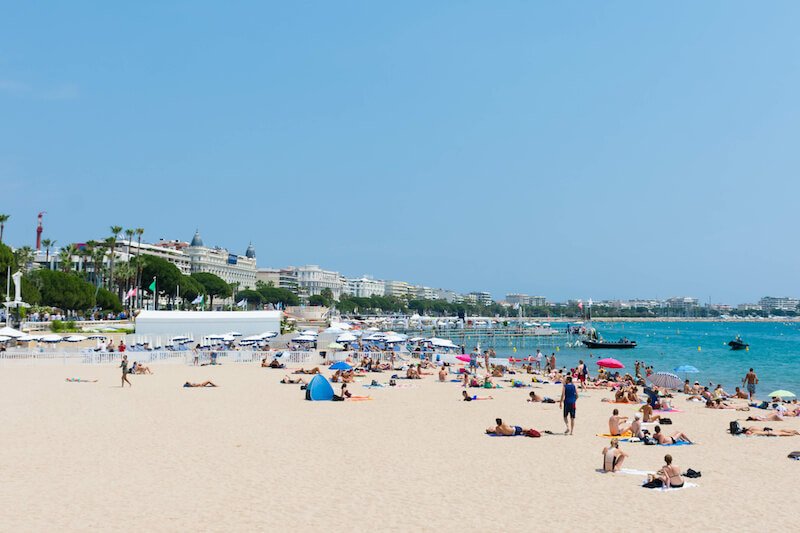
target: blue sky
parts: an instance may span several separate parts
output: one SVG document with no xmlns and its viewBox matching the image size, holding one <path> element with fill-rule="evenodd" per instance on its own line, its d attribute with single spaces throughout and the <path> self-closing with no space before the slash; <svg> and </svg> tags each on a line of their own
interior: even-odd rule
<svg viewBox="0 0 800 533">
<path fill-rule="evenodd" d="M 189 238 L 198 226 L 207 244 L 219 244 L 243 253 L 250 239 L 256 244 L 260 266 L 314 263 L 352 275 L 365 274 L 462 291 L 489 290 L 497 299 L 510 291 L 544 295 L 554 299 L 692 296 L 716 302 L 746 302 L 764 295 L 798 295 L 796 231 L 800 76 L 800 5 L 794 2 L 688 2 L 657 5 L 639 2 L 243 2 L 190 2 L 131 4 L 89 2 L 5 4 L 0 25 L 0 211 L 11 215 L 4 239 L 13 245 L 33 244 L 36 213 L 47 210 L 45 236 L 62 243 L 104 237 L 109 225 L 144 226 L 146 239 Z"/>
</svg>

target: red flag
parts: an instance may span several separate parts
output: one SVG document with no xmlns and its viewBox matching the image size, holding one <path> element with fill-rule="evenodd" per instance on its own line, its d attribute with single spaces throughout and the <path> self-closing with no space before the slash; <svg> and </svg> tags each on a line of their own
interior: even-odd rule
<svg viewBox="0 0 800 533">
<path fill-rule="evenodd" d="M 583 302 L 580 300 L 579 299 L 577 307 L 581 310 L 583 310 Z"/>
</svg>

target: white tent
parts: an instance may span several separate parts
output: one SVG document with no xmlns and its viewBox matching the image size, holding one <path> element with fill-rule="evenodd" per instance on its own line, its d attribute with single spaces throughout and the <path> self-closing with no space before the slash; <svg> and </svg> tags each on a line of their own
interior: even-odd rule
<svg viewBox="0 0 800 533">
<path fill-rule="evenodd" d="M 62 340 L 64 340 L 68 342 L 81 342 L 87 340 L 87 337 L 80 335 L 71 335 Z"/>
<path fill-rule="evenodd" d="M 427 340 L 434 346 L 441 347 L 454 348 L 458 348 L 458 346 L 454 344 L 451 340 L 438 338 L 433 337 Z"/>
<path fill-rule="evenodd" d="M 25 333 L 9 327 L 0 328 L 0 335 L 13 338 L 17 338 L 25 336 Z"/>
<path fill-rule="evenodd" d="M 342 343 L 343 342 L 352 342 L 357 340 L 357 336 L 353 334 L 348 332 L 349 333 L 344 333 L 340 335 L 336 338 L 336 342 Z"/>
<path fill-rule="evenodd" d="M 53 343 L 57 343 L 62 341 L 63 340 L 61 336 L 56 334 L 50 334 L 42 337 L 41 340 L 42 342 Z"/>
<path fill-rule="evenodd" d="M 314 336 L 308 335 L 300 335 L 291 339 L 294 342 L 314 342 L 318 339 Z"/>
<path fill-rule="evenodd" d="M 11 337 L 5 336 L 0 336 L 0 343 L 5 342 L 6 342 L 12 339 Z"/>
</svg>

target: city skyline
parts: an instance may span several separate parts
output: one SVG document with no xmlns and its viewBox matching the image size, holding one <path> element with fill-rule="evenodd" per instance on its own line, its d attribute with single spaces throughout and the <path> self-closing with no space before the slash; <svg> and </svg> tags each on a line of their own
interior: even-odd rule
<svg viewBox="0 0 800 533">
<path fill-rule="evenodd" d="M 63 243 L 106 233 L 108 223 L 145 227 L 147 240 L 189 238 L 198 226 L 209 244 L 221 244 L 241 254 L 252 240 L 264 266 L 319 264 L 334 270 L 469 292 L 544 294 L 556 300 L 579 297 L 601 299 L 692 295 L 705 302 L 754 302 L 764 295 L 793 295 L 800 252 L 791 239 L 800 155 L 794 148 L 800 109 L 795 103 L 800 81 L 795 65 L 800 39 L 793 24 L 800 7 L 788 1 L 771 10 L 745 2 L 669 6 L 593 4 L 492 6 L 412 2 L 403 6 L 315 4 L 304 9 L 292 5 L 244 3 L 235 11 L 202 4 L 97 9 L 89 5 L 18 5 L 0 21 L 0 110 L 5 120 L 0 132 L 1 212 L 11 214 L 4 240 L 17 246 L 32 243 L 36 212 L 45 211 L 45 236 Z"/>
</svg>

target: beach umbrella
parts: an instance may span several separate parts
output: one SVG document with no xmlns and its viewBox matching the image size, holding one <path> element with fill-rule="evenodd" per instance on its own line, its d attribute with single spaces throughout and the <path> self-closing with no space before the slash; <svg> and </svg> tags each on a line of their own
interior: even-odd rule
<svg viewBox="0 0 800 533">
<path fill-rule="evenodd" d="M 357 336 L 351 333 L 343 333 L 336 338 L 336 342 L 352 342 L 357 340 Z"/>
<path fill-rule="evenodd" d="M 679 389 L 683 383 L 678 376 L 672 373 L 666 372 L 658 372 L 648 377 L 651 383 L 659 387 L 673 389 Z"/>
<path fill-rule="evenodd" d="M 42 337 L 42 335 L 24 335 L 16 338 L 17 341 L 22 342 L 39 341 Z"/>
<path fill-rule="evenodd" d="M 460 361 L 467 362 L 467 363 L 470 362 L 470 356 L 465 354 L 461 355 L 456 355 L 455 358 Z"/>
<path fill-rule="evenodd" d="M 41 338 L 42 343 L 43 342 L 52 343 L 57 343 L 62 341 L 63 340 L 61 336 L 59 335 L 53 334 L 49 334 L 51 335 L 46 335 Z"/>
<path fill-rule="evenodd" d="M 328 344 L 327 348 L 330 349 L 336 350 L 340 350 L 344 349 L 344 345 L 341 344 L 337 342 L 333 342 L 329 344 Z"/>
<path fill-rule="evenodd" d="M 456 348 L 458 347 L 451 340 L 432 337 L 432 338 L 428 339 L 428 342 L 435 346 L 441 347 Z"/>
<path fill-rule="evenodd" d="M 330 366 L 331 371 L 332 370 L 351 370 L 353 367 L 349 364 L 344 361 L 339 361 Z"/>
<path fill-rule="evenodd" d="M 771 392 L 768 396 L 771 398 L 776 397 L 780 398 L 789 397 L 793 397 L 797 396 L 793 393 L 789 391 L 785 390 L 778 390 Z"/>
<path fill-rule="evenodd" d="M 12 339 L 10 338 L 12 337 L 7 336 L 0 336 L 0 342 L 6 342 Z"/>
<path fill-rule="evenodd" d="M 87 340 L 87 337 L 80 335 L 73 335 L 66 337 L 64 340 L 68 342 L 81 342 Z"/>
<path fill-rule="evenodd" d="M 623 364 L 619 361 L 615 359 L 611 358 L 605 358 L 597 361 L 597 365 L 604 368 L 609 368 L 618 369 L 625 368 Z"/>
<path fill-rule="evenodd" d="M 318 334 L 318 332 L 314 330 L 309 330 L 306 330 L 300 333 L 300 335 L 309 336 L 317 336 Z"/>
<path fill-rule="evenodd" d="M 300 335 L 298 336 L 293 338 L 292 341 L 295 342 L 314 342 L 318 339 L 314 336 L 306 335 Z"/>
<path fill-rule="evenodd" d="M 102 335 L 94 334 L 92 335 L 90 335 L 86 338 L 93 340 L 106 340 L 106 337 Z"/>
</svg>

